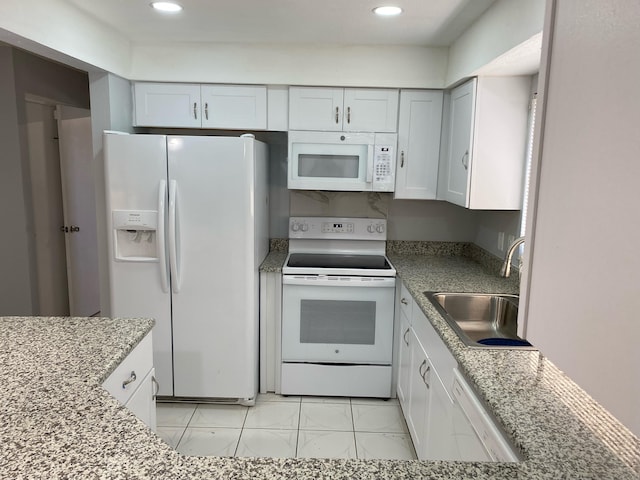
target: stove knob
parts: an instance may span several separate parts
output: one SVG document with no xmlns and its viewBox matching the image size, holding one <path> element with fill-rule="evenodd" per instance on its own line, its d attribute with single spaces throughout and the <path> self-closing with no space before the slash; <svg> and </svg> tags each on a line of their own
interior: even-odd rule
<svg viewBox="0 0 640 480">
<path fill-rule="evenodd" d="M 300 226 L 300 230 L 303 232 L 309 231 L 308 230 L 308 224 L 303 224 Z"/>
<path fill-rule="evenodd" d="M 291 230 L 295 232 L 299 230 L 300 229 L 300 225 L 296 223 L 293 223 L 291 227 Z"/>
<path fill-rule="evenodd" d="M 379 233 L 384 233 L 385 229 L 384 225 L 383 224 L 379 224 L 378 226 L 377 224 L 376 231 Z"/>
<path fill-rule="evenodd" d="M 375 226 L 372 224 L 371 224 L 367 226 L 367 231 L 370 233 L 375 233 Z"/>
</svg>

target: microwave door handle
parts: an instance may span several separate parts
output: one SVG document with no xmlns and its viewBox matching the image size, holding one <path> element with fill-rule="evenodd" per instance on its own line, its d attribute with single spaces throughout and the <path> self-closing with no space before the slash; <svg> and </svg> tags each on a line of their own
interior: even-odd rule
<svg viewBox="0 0 640 480">
<path fill-rule="evenodd" d="M 374 157 L 374 147 L 371 143 L 367 147 L 367 160 L 366 183 L 373 183 L 373 173 L 375 160 Z"/>
</svg>

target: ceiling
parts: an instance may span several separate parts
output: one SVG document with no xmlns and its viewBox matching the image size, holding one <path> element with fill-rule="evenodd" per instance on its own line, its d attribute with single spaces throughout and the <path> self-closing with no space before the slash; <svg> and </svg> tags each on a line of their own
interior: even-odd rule
<svg viewBox="0 0 640 480">
<path fill-rule="evenodd" d="M 494 0 L 238 0 L 177 0 L 185 9 L 177 15 L 158 13 L 149 6 L 151 0 L 65 0 L 71 4 L 116 30 L 134 43 L 163 42 L 271 43 L 276 44 L 397 45 L 430 46 L 448 46 L 492 4 Z M 404 13 L 397 17 L 378 17 L 371 12 L 374 7 L 389 4 L 403 7 Z"/>
</svg>

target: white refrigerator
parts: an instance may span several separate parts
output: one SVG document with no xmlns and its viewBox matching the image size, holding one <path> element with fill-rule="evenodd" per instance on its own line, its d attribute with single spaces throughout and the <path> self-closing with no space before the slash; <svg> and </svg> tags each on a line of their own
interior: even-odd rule
<svg viewBox="0 0 640 480">
<path fill-rule="evenodd" d="M 226 399 L 252 405 L 258 389 L 258 358 L 259 266 L 268 252 L 267 146 L 247 134 L 240 137 L 137 135 L 104 132 L 104 147 L 108 232 L 110 303 L 112 317 L 152 317 L 157 321 L 153 331 L 155 367 L 160 396 Z"/>
</svg>

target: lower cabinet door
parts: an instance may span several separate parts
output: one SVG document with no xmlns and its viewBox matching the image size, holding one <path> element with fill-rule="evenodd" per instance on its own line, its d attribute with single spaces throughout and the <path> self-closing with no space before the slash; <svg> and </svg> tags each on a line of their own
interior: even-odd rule
<svg viewBox="0 0 640 480">
<path fill-rule="evenodd" d="M 400 338 L 399 352 L 398 359 L 399 363 L 398 370 L 398 376 L 397 393 L 400 404 L 405 412 L 408 408 L 408 402 L 410 395 L 411 367 L 411 329 L 405 315 L 401 311 Z"/>
<path fill-rule="evenodd" d="M 151 369 L 137 389 L 129 399 L 125 405 L 130 411 L 140 419 L 152 430 L 156 431 L 156 410 L 154 377 L 155 373 L 155 369 Z"/>
<path fill-rule="evenodd" d="M 447 460 L 452 461 L 459 460 L 463 460 L 454 445 L 452 419 L 453 403 L 446 390 L 438 374 L 434 370 L 429 377 L 430 401 L 427 423 L 427 430 L 426 453 L 424 459 L 429 460 Z"/>
<path fill-rule="evenodd" d="M 407 423 L 418 459 L 426 459 L 427 439 L 427 423 L 428 413 L 430 406 L 430 390 L 428 384 L 428 380 L 431 368 L 429 361 L 426 354 L 417 340 L 412 329 L 410 343 L 412 344 L 411 377 L 411 385 L 407 411 L 405 413 Z"/>
</svg>

